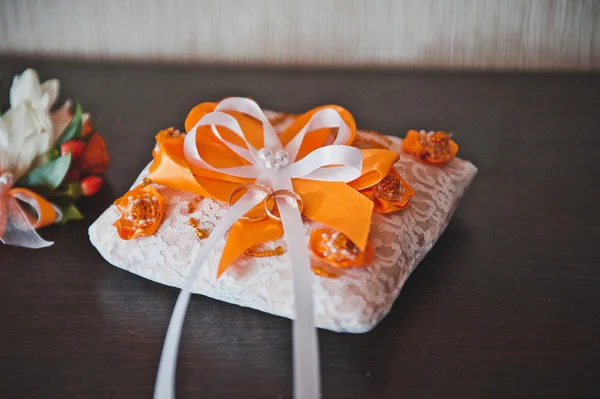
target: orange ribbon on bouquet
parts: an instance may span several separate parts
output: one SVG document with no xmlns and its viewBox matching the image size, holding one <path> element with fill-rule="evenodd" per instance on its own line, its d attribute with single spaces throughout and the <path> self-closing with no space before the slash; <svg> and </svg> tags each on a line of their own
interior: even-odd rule
<svg viewBox="0 0 600 399">
<path fill-rule="evenodd" d="M 12 174 L 5 172 L 0 177 L 0 241 L 6 244 L 32 248 L 40 248 L 52 245 L 52 243 L 43 239 L 37 234 L 36 229 L 50 225 L 56 222 L 61 216 L 55 207 L 45 199 L 37 194 L 25 188 L 12 188 L 13 182 Z M 26 204 L 35 212 L 35 216 L 21 207 L 20 201 Z"/>
</svg>

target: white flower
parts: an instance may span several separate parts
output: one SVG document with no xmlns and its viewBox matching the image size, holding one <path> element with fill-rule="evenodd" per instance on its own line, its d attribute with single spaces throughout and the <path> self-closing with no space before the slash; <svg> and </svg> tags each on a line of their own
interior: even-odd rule
<svg viewBox="0 0 600 399">
<path fill-rule="evenodd" d="M 55 79 L 47 81 L 40 85 L 37 73 L 32 69 L 27 69 L 20 75 L 15 76 L 10 91 L 10 99 L 11 107 L 0 119 L 0 172 L 12 172 L 16 181 L 29 171 L 36 163 L 44 155 L 53 147 L 62 131 L 72 118 L 69 111 L 72 104 L 68 101 L 57 111 L 50 115 L 50 109 L 58 97 L 59 93 L 59 81 Z"/>
</svg>

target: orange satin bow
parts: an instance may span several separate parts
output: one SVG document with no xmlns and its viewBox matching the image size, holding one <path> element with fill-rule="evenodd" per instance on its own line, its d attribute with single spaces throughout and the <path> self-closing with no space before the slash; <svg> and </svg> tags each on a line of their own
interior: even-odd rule
<svg viewBox="0 0 600 399">
<path fill-rule="evenodd" d="M 367 245 L 374 203 L 359 191 L 373 187 L 385 177 L 394 163 L 398 160 L 398 154 L 392 151 L 380 149 L 363 149 L 362 176 L 349 183 L 312 180 L 298 178 L 293 180 L 294 191 L 301 197 L 304 204 L 303 215 L 342 233 L 350 239 L 360 251 L 364 251 Z M 227 202 L 232 191 L 240 185 L 252 182 L 252 179 L 245 179 L 193 166 L 187 162 L 183 150 L 184 138 L 157 135 L 157 148 L 154 152 L 154 161 L 150 169 L 150 175 L 153 182 L 178 190 L 191 192 L 217 200 Z M 251 223 L 240 220 L 231 228 L 219 265 L 219 277 L 233 261 L 251 247 L 280 238 L 284 232 L 281 223 L 272 219 L 266 219 L 259 222 Z M 247 165 L 246 161 L 221 142 L 210 130 L 209 125 L 198 129 L 209 129 L 202 134 L 203 140 L 197 140 L 196 144 L 201 157 L 215 167 L 222 168 Z M 305 125 L 313 114 L 322 108 L 331 108 L 338 112 L 347 125 L 351 128 L 351 136 L 346 145 L 350 144 L 355 136 L 356 127 L 352 114 L 335 104 L 316 108 L 300 116 L 278 136 L 285 147 Z M 241 112 L 225 111 L 237 120 L 250 143 L 257 148 L 263 147 L 262 123 Z M 328 127 L 307 134 L 298 153 L 298 160 L 320 147 L 327 145 L 332 132 Z M 190 130 L 204 115 L 215 110 L 217 103 L 201 103 L 191 110 L 185 121 L 186 130 Z M 242 140 L 227 129 L 219 127 L 218 132 L 226 140 L 239 146 L 248 148 Z"/>
</svg>

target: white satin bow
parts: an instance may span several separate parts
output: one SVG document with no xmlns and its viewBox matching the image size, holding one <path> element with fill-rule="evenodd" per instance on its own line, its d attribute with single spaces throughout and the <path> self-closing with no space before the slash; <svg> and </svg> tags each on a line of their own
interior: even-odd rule
<svg viewBox="0 0 600 399">
<path fill-rule="evenodd" d="M 328 181 L 348 182 L 360 177 L 362 169 L 362 154 L 359 149 L 345 145 L 352 132 L 338 112 L 330 108 L 322 109 L 314 113 L 308 122 L 284 148 L 275 130 L 261 109 L 254 101 L 244 98 L 227 98 L 219 103 L 214 111 L 203 116 L 187 134 L 184 143 L 184 151 L 187 161 L 194 166 L 242 178 L 255 178 L 256 182 L 275 190 L 285 190 L 294 191 L 292 182 L 294 178 Z M 305 243 L 301 214 L 296 201 L 281 197 L 276 197 L 293 270 L 293 281 L 296 313 L 293 328 L 294 354 L 294 395 L 296 399 L 320 399 L 320 377 L 317 335 L 315 327 L 312 294 L 312 275 L 307 245 L 295 245 L 291 243 Z M 171 399 L 175 397 L 174 388 L 176 359 L 183 322 L 193 283 L 201 267 L 214 247 L 236 221 L 262 201 L 267 194 L 258 190 L 250 189 L 234 204 L 215 227 L 199 252 L 186 280 L 173 311 L 161 358 L 154 395 L 154 399 Z M 213 134 L 223 143 L 251 164 L 227 168 L 215 168 L 200 157 L 196 143 L 197 129 L 202 126 L 210 126 Z M 236 119 L 223 111 L 237 111 L 248 115 L 262 122 L 264 134 L 264 149 L 256 149 L 249 143 Z M 317 149 L 297 161 L 298 152 L 306 133 L 323 128 L 337 128 L 339 132 L 331 144 Z M 242 139 L 247 144 L 247 149 L 226 141 L 215 126 L 227 128 Z"/>
</svg>

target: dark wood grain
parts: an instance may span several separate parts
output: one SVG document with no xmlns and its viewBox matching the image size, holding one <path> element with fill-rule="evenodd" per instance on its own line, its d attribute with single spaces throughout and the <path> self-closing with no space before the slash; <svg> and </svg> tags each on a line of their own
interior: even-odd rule
<svg viewBox="0 0 600 399">
<path fill-rule="evenodd" d="M 436 128 L 453 131 L 461 146 L 460 156 L 473 162 L 480 171 L 444 235 L 409 280 L 388 317 L 369 334 L 353 335 L 320 331 L 324 398 L 596 398 L 600 396 L 600 95 L 600 75 L 522 75 L 362 71 L 297 71 L 95 64 L 0 58 L 0 99 L 7 99 L 11 76 L 29 66 L 37 68 L 44 78 L 59 77 L 63 93 L 80 101 L 96 117 L 113 159 L 106 187 L 85 205 L 87 221 L 43 230 L 43 236 L 57 243 L 51 248 L 36 251 L 0 246 L 0 397 L 7 398 L 151 398 L 161 347 L 177 292 L 108 265 L 93 248 L 87 239 L 87 226 L 129 185 L 149 160 L 156 130 L 174 124 L 180 127 L 188 110 L 198 102 L 234 95 L 249 95 L 271 109 L 299 112 L 318 104 L 339 103 L 353 112 L 360 126 L 402 136 L 408 128 Z M 180 398 L 292 398 L 291 321 L 194 295 L 184 329 L 177 376 L 177 391 Z"/>
</svg>

